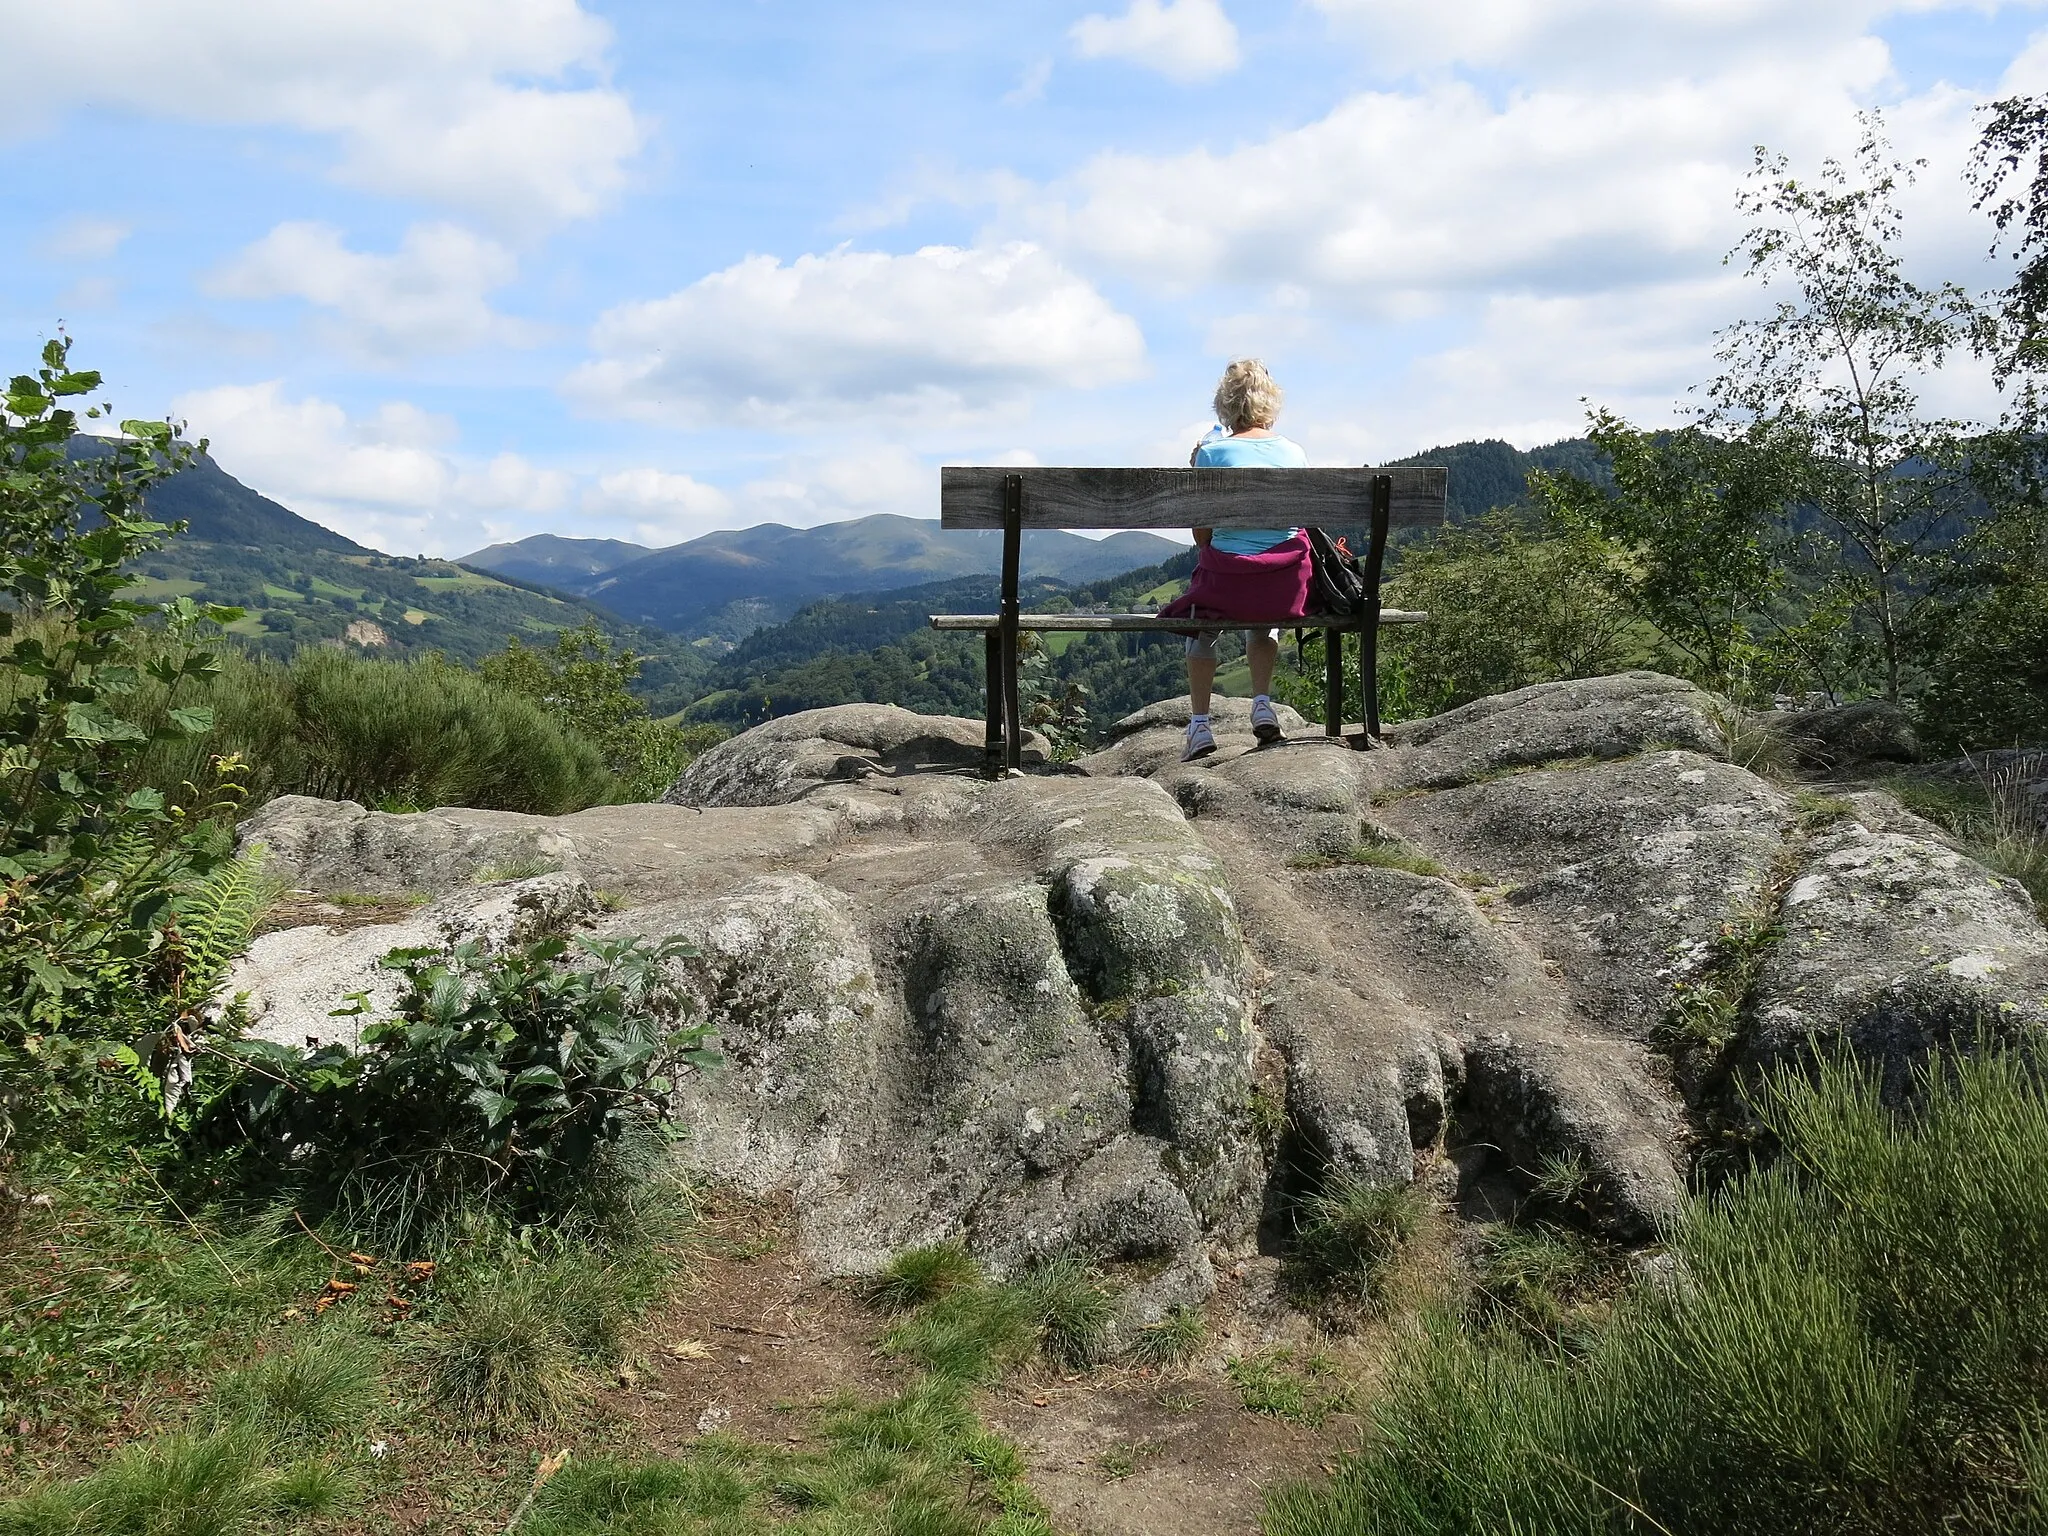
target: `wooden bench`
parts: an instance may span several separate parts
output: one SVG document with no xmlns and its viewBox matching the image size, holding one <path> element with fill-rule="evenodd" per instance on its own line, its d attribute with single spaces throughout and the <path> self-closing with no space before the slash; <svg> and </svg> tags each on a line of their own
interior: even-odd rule
<svg viewBox="0 0 2048 1536">
<path fill-rule="evenodd" d="M 992 774 L 1020 768 L 1024 732 L 1019 702 L 1018 641 L 1019 633 L 1201 631 L 1275 627 L 1326 631 L 1325 735 L 1343 738 L 1342 635 L 1359 634 L 1362 730 L 1350 742 L 1358 748 L 1374 746 L 1380 735 L 1376 666 L 1380 625 L 1422 622 L 1428 615 L 1383 609 L 1378 598 L 1388 537 L 1393 528 L 1439 526 L 1445 519 L 1447 472 L 1443 467 L 1258 469 L 1012 468 L 974 466 L 941 469 L 941 526 L 948 529 L 1001 529 L 1004 536 L 1000 613 L 934 616 L 929 621 L 939 630 L 980 630 L 985 634 L 988 768 Z M 1312 526 L 1371 529 L 1362 564 L 1371 596 L 1364 614 L 1210 621 L 1132 613 L 1022 614 L 1018 602 L 1021 530 Z"/>
</svg>

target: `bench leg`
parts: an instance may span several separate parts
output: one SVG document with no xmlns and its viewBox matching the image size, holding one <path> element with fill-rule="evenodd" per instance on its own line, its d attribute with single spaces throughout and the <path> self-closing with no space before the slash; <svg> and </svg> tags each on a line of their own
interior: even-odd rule
<svg viewBox="0 0 2048 1536">
<path fill-rule="evenodd" d="M 1003 772 L 1005 760 L 1005 689 L 1002 659 L 1002 639 L 1000 630 L 993 629 L 984 630 L 986 715 L 985 730 L 985 773 L 992 778 L 999 777 Z"/>
<path fill-rule="evenodd" d="M 1342 632 L 1336 628 L 1324 629 L 1325 679 L 1324 695 L 1325 735 L 1336 739 L 1341 736 L 1344 708 L 1344 694 L 1342 674 Z"/>
<path fill-rule="evenodd" d="M 1004 535 L 1001 604 L 1001 643 L 1002 705 L 1006 740 L 1003 763 L 1005 770 L 1020 770 L 1023 739 L 1019 682 L 1019 584 L 1021 557 L 1021 518 L 1023 506 L 1022 476 L 1008 475 L 1004 482 Z"/>
<path fill-rule="evenodd" d="M 1381 728 L 1377 679 L 1377 661 L 1382 607 L 1381 586 L 1390 527 L 1391 497 L 1391 478 L 1383 474 L 1374 476 L 1371 488 L 1372 514 L 1370 542 L 1363 574 L 1366 587 L 1366 604 L 1360 635 L 1361 712 L 1363 719 L 1363 734 L 1354 742 L 1361 750 L 1379 746 Z"/>
</svg>

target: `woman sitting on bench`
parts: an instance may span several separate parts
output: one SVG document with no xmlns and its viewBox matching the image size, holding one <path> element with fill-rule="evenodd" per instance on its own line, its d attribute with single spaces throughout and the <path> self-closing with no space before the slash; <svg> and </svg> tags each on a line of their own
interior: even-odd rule
<svg viewBox="0 0 2048 1536">
<path fill-rule="evenodd" d="M 1286 619 L 1306 614 L 1313 568 L 1309 543 L 1301 529 L 1195 528 L 1199 559 L 1187 591 L 1160 611 L 1173 617 Z M 1198 444 L 1189 460 L 1193 467 L 1307 467 L 1301 447 L 1272 430 L 1282 402 L 1281 390 L 1258 359 L 1241 359 L 1228 366 L 1213 398 L 1219 426 Z M 1192 712 L 1181 761 L 1191 761 L 1213 752 L 1216 746 L 1209 719 L 1210 699 L 1217 663 L 1214 632 L 1192 635 L 1186 642 Z M 1246 649 L 1254 694 L 1251 717 L 1254 734 L 1263 745 L 1281 740 L 1283 733 L 1268 693 L 1279 653 L 1278 626 L 1246 631 Z"/>
</svg>

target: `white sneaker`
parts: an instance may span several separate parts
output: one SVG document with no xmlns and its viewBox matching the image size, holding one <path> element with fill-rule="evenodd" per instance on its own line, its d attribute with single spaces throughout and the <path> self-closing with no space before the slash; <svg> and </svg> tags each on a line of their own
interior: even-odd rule
<svg viewBox="0 0 2048 1536">
<path fill-rule="evenodd" d="M 1191 721 L 1187 728 L 1185 745 L 1181 760 L 1188 763 L 1216 751 L 1216 742 L 1209 726 L 1205 723 L 1199 723 Z"/>
<path fill-rule="evenodd" d="M 1269 700 L 1254 699 L 1251 712 L 1252 732 L 1261 744 L 1269 744 L 1283 739 L 1284 733 L 1274 708 Z"/>
</svg>

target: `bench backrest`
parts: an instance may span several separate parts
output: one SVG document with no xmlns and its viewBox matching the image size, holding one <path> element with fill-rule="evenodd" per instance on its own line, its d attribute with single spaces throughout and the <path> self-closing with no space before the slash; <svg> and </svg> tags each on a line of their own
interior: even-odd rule
<svg viewBox="0 0 2048 1536">
<path fill-rule="evenodd" d="M 1004 528 L 1004 479 L 1016 475 L 1022 480 L 1021 528 L 1090 529 L 1230 527 L 1354 526 L 1371 522 L 1373 479 L 1384 474 L 1391 480 L 1390 528 L 1436 526 L 1445 520 L 1447 471 L 1444 467 L 1354 468 L 1029 468 L 976 466 L 941 468 L 941 526 L 950 529 Z"/>
</svg>

